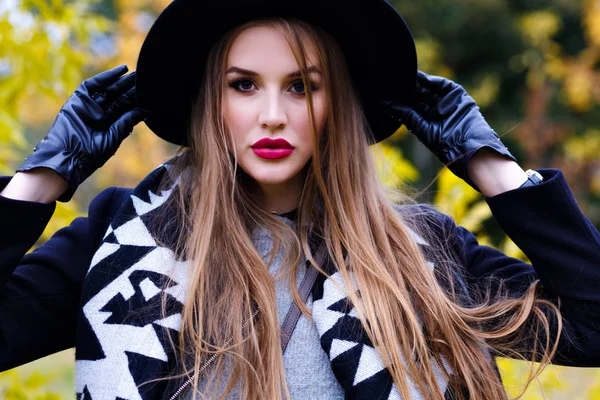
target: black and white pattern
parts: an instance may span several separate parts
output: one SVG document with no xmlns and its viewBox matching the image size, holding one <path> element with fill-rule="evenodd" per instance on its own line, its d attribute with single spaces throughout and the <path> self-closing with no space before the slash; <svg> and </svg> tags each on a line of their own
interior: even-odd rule
<svg viewBox="0 0 600 400">
<path fill-rule="evenodd" d="M 112 220 L 100 246 L 92 259 L 85 281 L 79 318 L 76 348 L 76 391 L 79 399 L 127 399 L 162 398 L 163 385 L 149 384 L 138 389 L 138 385 L 153 378 L 163 376 L 174 362 L 165 333 L 179 330 L 181 322 L 181 307 L 185 300 L 187 262 L 177 261 L 172 250 L 157 245 L 148 227 L 149 218 L 162 206 L 170 194 L 171 190 L 157 194 L 149 184 L 158 180 L 165 172 L 164 164 L 151 173 L 134 191 L 131 196 L 122 206 L 117 216 Z M 160 296 L 167 296 L 168 316 L 162 319 L 160 309 Z M 167 287 L 163 287 L 167 275 L 174 281 Z"/>
<path fill-rule="evenodd" d="M 389 372 L 384 366 L 373 345 L 360 322 L 357 312 L 345 294 L 349 291 L 339 272 L 336 272 L 315 289 L 312 312 L 314 321 L 321 338 L 321 345 L 329 357 L 331 365 L 337 379 L 344 389 L 347 399 L 381 399 L 398 400 L 402 398 Z M 452 391 L 448 390 L 448 377 L 452 372 L 451 366 L 444 362 L 443 367 L 434 362 L 433 367 L 438 385 L 450 400 Z M 418 400 L 423 398 L 418 389 L 417 385 L 409 378 L 409 391 L 411 395 L 411 399 Z M 415 233 L 411 232 L 420 246 L 427 246 L 426 241 Z M 357 293 L 357 283 L 350 274 L 353 285 L 353 291 Z M 434 266 L 430 261 L 429 265 L 433 270 Z"/>
<path fill-rule="evenodd" d="M 114 218 L 92 260 L 83 288 L 76 343 L 76 386 L 77 398 L 82 400 L 125 399 L 132 400 L 169 398 L 173 390 L 163 383 L 139 386 L 150 379 L 167 376 L 178 363 L 168 341 L 167 334 L 175 341 L 181 322 L 181 309 L 185 299 L 188 269 L 187 262 L 177 260 L 172 250 L 158 245 L 149 227 L 151 216 L 161 208 L 178 182 L 172 177 L 173 187 L 160 193 L 156 193 L 156 185 L 168 172 L 168 163 L 157 168 L 139 184 Z M 338 272 L 325 281 L 322 276 L 313 292 L 313 319 L 319 333 L 322 347 L 330 359 L 332 370 L 343 388 L 347 399 L 402 399 L 398 391 L 361 325 L 356 313 L 344 293 L 344 284 Z M 450 366 L 434 366 L 438 383 L 448 399 L 452 398 L 446 372 L 451 373 Z M 160 298 L 167 296 L 168 315 L 165 319 L 161 316 Z M 412 399 L 421 399 L 416 386 L 411 384 Z M 423 239 L 415 235 L 420 246 L 428 246 Z M 169 286 L 165 284 L 167 276 L 173 279 Z"/>
</svg>

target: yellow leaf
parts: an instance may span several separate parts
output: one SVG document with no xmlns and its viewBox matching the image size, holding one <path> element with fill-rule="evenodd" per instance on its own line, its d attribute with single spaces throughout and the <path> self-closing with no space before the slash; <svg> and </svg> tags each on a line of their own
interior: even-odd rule
<svg viewBox="0 0 600 400">
<path fill-rule="evenodd" d="M 498 95 L 500 87 L 500 80 L 498 74 L 488 73 L 480 79 L 476 86 L 472 87 L 466 88 L 468 93 L 473 97 L 480 108 L 484 109 L 492 104 L 496 99 Z"/>
<path fill-rule="evenodd" d="M 444 168 L 440 174 L 437 181 L 437 191 L 433 202 L 445 213 L 453 217 L 458 224 L 461 225 L 469 207 L 475 200 L 481 197 L 481 194 L 476 191 L 465 182 L 454 174 L 449 169 Z"/>
<path fill-rule="evenodd" d="M 597 161 L 600 153 L 600 129 L 589 129 L 581 136 L 574 136 L 569 138 L 564 144 L 563 149 L 565 156 L 569 159 L 580 162 Z"/>
<path fill-rule="evenodd" d="M 500 246 L 500 250 L 505 254 L 511 257 L 517 258 L 527 262 L 528 259 L 519 247 L 507 236 L 503 242 Z"/>
<path fill-rule="evenodd" d="M 480 230 L 484 221 L 488 219 L 492 216 L 491 211 L 489 207 L 485 201 L 480 201 L 471 206 L 460 222 L 460 225 L 472 232 L 476 232 Z"/>
<path fill-rule="evenodd" d="M 584 0 L 582 3 L 582 10 L 581 14 L 583 21 L 583 27 L 585 28 L 585 32 L 586 38 L 591 45 L 596 47 L 600 47 L 600 5 L 598 1 L 594 0 Z"/>
<path fill-rule="evenodd" d="M 370 147 L 376 163 L 380 179 L 386 187 L 396 187 L 403 184 L 407 181 L 415 181 L 420 176 L 415 167 L 403 157 L 402 151 L 397 147 L 390 145 L 385 142 L 381 142 Z"/>
<path fill-rule="evenodd" d="M 561 18 L 553 12 L 549 11 L 539 10 L 526 14 L 519 19 L 519 28 L 524 39 L 535 46 L 540 46 L 551 39 L 562 27 Z"/>
<path fill-rule="evenodd" d="M 593 95 L 593 86 L 591 82 L 597 81 L 594 71 L 589 70 L 587 67 L 578 64 L 574 64 L 569 67 L 563 83 L 563 88 L 569 107 L 578 112 L 584 112 L 589 110 L 592 106 L 594 102 Z"/>
</svg>

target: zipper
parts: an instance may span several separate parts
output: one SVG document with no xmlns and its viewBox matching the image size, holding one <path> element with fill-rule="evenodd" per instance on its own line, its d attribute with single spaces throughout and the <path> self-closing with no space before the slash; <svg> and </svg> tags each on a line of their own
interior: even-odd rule
<svg viewBox="0 0 600 400">
<path fill-rule="evenodd" d="M 196 375 L 195 372 L 170 398 L 169 400 L 175 400 L 183 391 L 188 386 L 192 383 Z M 200 374 L 217 358 L 218 354 L 213 354 L 201 367 L 197 373 L 198 374 Z M 252 315 L 252 318 L 244 323 L 242 326 L 242 329 L 246 327 L 250 321 L 254 320 L 254 319 L 258 313 L 259 309 L 257 308 Z M 233 340 L 233 336 L 231 336 L 225 344 L 225 346 L 229 346 Z"/>
</svg>

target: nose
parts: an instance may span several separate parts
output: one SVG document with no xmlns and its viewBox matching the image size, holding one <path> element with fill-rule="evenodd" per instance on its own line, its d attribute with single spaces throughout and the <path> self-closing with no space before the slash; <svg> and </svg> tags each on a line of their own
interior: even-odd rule
<svg viewBox="0 0 600 400">
<path fill-rule="evenodd" d="M 278 93 L 271 92 L 264 95 L 263 102 L 261 103 L 261 107 L 258 118 L 258 122 L 262 128 L 269 129 L 283 129 L 287 123 L 287 115 L 283 101 Z"/>
</svg>

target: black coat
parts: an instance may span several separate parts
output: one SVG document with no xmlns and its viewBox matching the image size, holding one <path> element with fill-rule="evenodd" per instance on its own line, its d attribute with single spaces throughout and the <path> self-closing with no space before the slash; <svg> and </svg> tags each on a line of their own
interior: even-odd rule
<svg viewBox="0 0 600 400">
<path fill-rule="evenodd" d="M 449 221 L 457 253 L 466 269 L 465 279 L 474 285 L 492 276 L 505 279 L 508 289 L 518 295 L 535 279 L 540 279 L 544 290 L 543 296 L 553 300 L 560 296 L 564 327 L 562 339 L 554 362 L 565 365 L 600 367 L 600 255 L 600 233 L 581 212 L 561 172 L 553 169 L 540 170 L 545 180 L 541 185 L 511 191 L 486 199 L 497 221 L 511 239 L 521 248 L 531 261 L 532 265 L 510 257 L 493 248 L 479 245 L 473 233 L 455 225 L 447 216 L 440 215 L 447 227 Z M 0 217 L 3 222 L 0 237 L 0 372 L 75 345 L 77 318 L 83 281 L 92 258 L 112 218 L 120 206 L 131 193 L 131 189 L 111 187 L 103 191 L 92 201 L 87 218 L 78 218 L 33 252 L 26 254 L 39 237 L 54 212 L 55 204 L 43 204 L 0 198 Z M 0 190 L 6 186 L 11 177 L 0 177 Z"/>
</svg>

